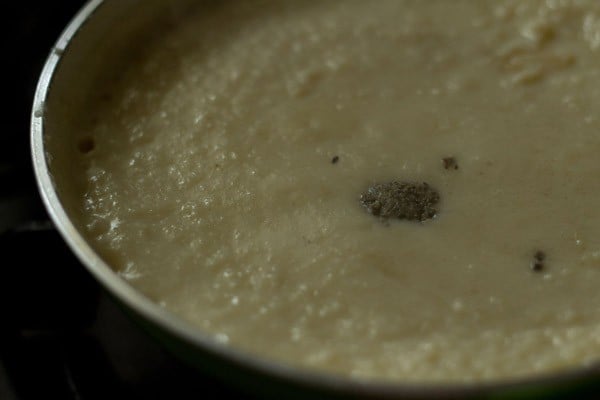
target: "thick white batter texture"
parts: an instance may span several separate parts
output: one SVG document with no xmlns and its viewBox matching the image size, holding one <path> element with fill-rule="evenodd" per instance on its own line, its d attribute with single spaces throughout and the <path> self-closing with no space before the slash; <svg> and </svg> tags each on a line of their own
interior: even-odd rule
<svg viewBox="0 0 600 400">
<path fill-rule="evenodd" d="M 94 123 L 81 131 L 81 158 L 88 190 L 81 194 L 88 239 L 121 276 L 156 302 L 232 346 L 282 362 L 362 378 L 407 382 L 472 381 L 525 376 L 589 364 L 600 358 L 600 2 L 594 0 L 495 0 L 299 1 L 222 2 L 196 10 L 151 41 L 114 84 L 105 87 L 106 97 L 91 114 Z M 358 199 L 370 185 L 394 181 L 426 182 L 441 195 L 436 217 L 426 221 L 383 220 L 368 213 Z M 443 158 L 453 157 L 459 169 L 444 168 Z M 545 253 L 540 265 L 534 268 L 537 251 Z"/>
</svg>

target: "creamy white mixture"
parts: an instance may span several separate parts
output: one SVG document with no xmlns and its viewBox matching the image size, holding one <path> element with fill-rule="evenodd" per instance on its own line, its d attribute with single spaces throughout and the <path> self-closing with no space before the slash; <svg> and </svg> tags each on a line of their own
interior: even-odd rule
<svg viewBox="0 0 600 400">
<path fill-rule="evenodd" d="M 330 1 L 223 2 L 198 10 L 153 41 L 112 86 L 105 87 L 106 99 L 90 117 L 90 127 L 82 128 L 80 149 L 88 186 L 82 197 L 87 235 L 95 248 L 125 279 L 155 301 L 230 345 L 283 362 L 362 378 L 401 381 L 469 381 L 521 376 L 587 364 L 600 358 L 600 111 L 600 2 L 593 0 Z M 363 210 L 358 198 L 369 185 L 393 180 L 426 181 L 441 195 L 437 217 L 426 222 L 382 221 Z M 535 251 L 545 252 L 542 270 L 532 271 Z M 444 169 L 442 158 L 455 156 L 459 169 Z"/>
</svg>

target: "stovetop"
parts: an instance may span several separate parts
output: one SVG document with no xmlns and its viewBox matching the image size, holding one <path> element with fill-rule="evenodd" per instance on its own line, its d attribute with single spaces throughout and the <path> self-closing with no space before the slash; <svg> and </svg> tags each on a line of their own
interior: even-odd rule
<svg viewBox="0 0 600 400">
<path fill-rule="evenodd" d="M 33 176 L 29 151 L 29 115 L 37 78 L 50 49 L 62 30 L 85 1 L 81 0 L 36 1 L 5 4 L 3 26 L 5 43 L 2 63 L 5 77 L 4 88 L 3 127 L 0 138 L 0 251 L 4 260 L 0 269 L 0 395 L 0 400 L 59 399 L 102 399 L 119 398 L 144 399 L 181 398 L 190 393 L 197 393 L 195 397 L 210 399 L 241 395 L 223 383 L 188 367 L 172 357 L 127 318 L 120 309 L 98 285 L 71 253 L 49 221 L 39 197 Z"/>
</svg>

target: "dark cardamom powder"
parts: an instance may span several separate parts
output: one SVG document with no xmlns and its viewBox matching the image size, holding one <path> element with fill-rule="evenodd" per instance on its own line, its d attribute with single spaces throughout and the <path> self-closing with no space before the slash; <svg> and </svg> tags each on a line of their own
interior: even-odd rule
<svg viewBox="0 0 600 400">
<path fill-rule="evenodd" d="M 387 219 L 392 218 L 413 221 L 424 221 L 435 217 L 437 213 L 436 205 L 440 199 L 439 193 L 433 188 L 425 182 L 410 182 L 392 181 L 392 182 L 376 184 L 370 187 L 361 195 L 360 200 L 363 207 L 372 215 Z"/>
</svg>

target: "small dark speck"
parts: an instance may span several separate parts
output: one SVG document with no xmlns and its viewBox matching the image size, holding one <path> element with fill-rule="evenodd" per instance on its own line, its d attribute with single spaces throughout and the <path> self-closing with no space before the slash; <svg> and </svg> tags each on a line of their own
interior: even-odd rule
<svg viewBox="0 0 600 400">
<path fill-rule="evenodd" d="M 541 271 L 545 268 L 544 261 L 546 259 L 546 255 L 543 251 L 539 250 L 537 250 L 534 254 L 534 259 L 532 260 L 531 267 L 532 271 L 536 272 L 540 272 Z"/>
<path fill-rule="evenodd" d="M 339 159 L 339 155 L 338 157 L 337 155 L 333 157 L 331 161 L 332 164 L 334 164 L 338 163 Z"/>
<path fill-rule="evenodd" d="M 80 153 L 85 154 L 91 153 L 95 148 L 96 146 L 94 138 L 90 136 L 88 138 L 87 136 L 79 140 L 77 145 L 80 152 Z"/>
<path fill-rule="evenodd" d="M 532 271 L 537 272 L 541 272 L 544 268 L 544 264 L 540 261 L 534 261 L 533 263 L 532 261 L 531 267 Z"/>
<path fill-rule="evenodd" d="M 216 163 L 218 164 L 215 164 L 215 168 L 220 168 L 220 164 Z"/>
<path fill-rule="evenodd" d="M 451 169 L 456 170 L 458 169 L 458 165 L 457 160 L 453 157 L 446 157 L 442 159 L 442 160 L 444 168 L 447 170 Z"/>
<path fill-rule="evenodd" d="M 538 251 L 535 252 L 534 257 L 536 261 L 544 261 L 545 257 L 546 257 L 544 252 L 538 250 Z"/>
</svg>

